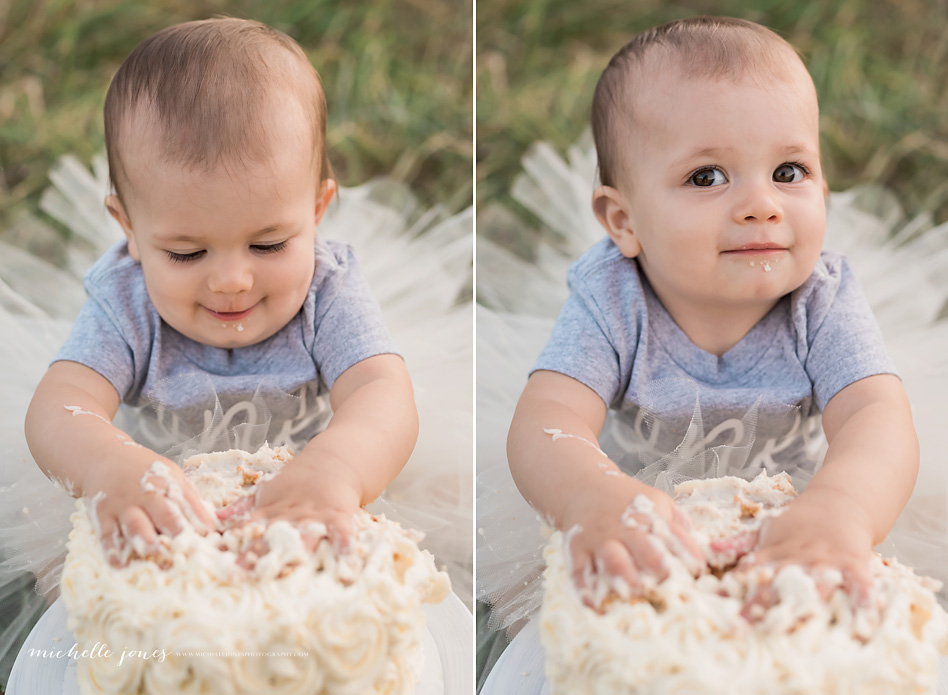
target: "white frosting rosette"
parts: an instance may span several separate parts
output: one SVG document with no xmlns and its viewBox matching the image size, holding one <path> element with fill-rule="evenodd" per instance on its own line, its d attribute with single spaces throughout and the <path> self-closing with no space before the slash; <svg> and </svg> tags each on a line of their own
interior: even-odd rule
<svg viewBox="0 0 948 695">
<path fill-rule="evenodd" d="M 298 528 L 285 521 L 240 525 L 202 536 L 189 526 L 175 538 L 162 537 L 159 549 L 127 551 L 127 566 L 111 568 L 89 514 L 94 505 L 78 500 L 62 582 L 62 594 L 69 614 L 68 624 L 81 650 L 104 644 L 111 654 L 79 660 L 80 693 L 218 694 L 357 695 L 412 692 L 423 668 L 424 603 L 438 603 L 451 590 L 447 575 L 437 570 L 431 555 L 417 547 L 417 536 L 385 518 L 362 511 L 354 518 L 354 535 L 348 552 L 338 555 L 328 540 L 321 540 L 312 552 L 306 550 Z M 185 462 L 185 472 L 212 508 L 219 508 L 252 491 L 254 485 L 275 475 L 291 457 L 286 449 L 264 447 L 254 454 L 236 450 L 192 457 Z M 249 570 L 235 562 L 252 540 L 262 538 L 269 549 Z"/>
<path fill-rule="evenodd" d="M 828 579 L 838 585 L 826 600 L 821 599 L 814 577 L 792 564 L 777 571 L 764 567 L 745 572 L 730 572 L 735 557 L 713 552 L 711 542 L 758 529 L 763 519 L 779 513 L 795 493 L 786 473 L 771 478 L 763 473 L 751 482 L 733 477 L 686 482 L 676 487 L 676 502 L 695 527 L 696 540 L 706 553 L 707 571 L 695 579 L 677 558 L 666 556 L 669 578 L 623 598 L 609 586 L 598 587 L 598 609 L 587 608 L 573 585 L 566 551 L 568 535 L 554 532 L 546 548 L 541 633 L 551 694 L 615 695 L 620 693 L 736 695 L 851 695 L 932 694 L 936 692 L 939 654 L 948 652 L 948 617 L 935 598 L 938 582 L 916 574 L 895 560 L 873 556 L 870 569 L 872 584 L 868 607 L 854 608 L 838 577 Z M 741 609 L 761 582 L 771 580 L 780 601 L 752 623 L 741 616 Z"/>
</svg>

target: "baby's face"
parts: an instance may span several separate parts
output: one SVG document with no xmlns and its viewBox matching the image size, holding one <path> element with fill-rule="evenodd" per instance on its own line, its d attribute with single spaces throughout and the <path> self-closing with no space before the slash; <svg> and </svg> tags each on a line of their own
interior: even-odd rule
<svg viewBox="0 0 948 695">
<path fill-rule="evenodd" d="M 635 116 L 635 130 L 628 141 L 626 162 L 616 189 L 627 204 L 628 223 L 640 247 L 638 258 L 651 284 L 669 310 L 699 312 L 710 306 L 753 307 L 757 310 L 800 286 L 810 276 L 821 251 L 825 227 L 824 183 L 819 156 L 818 109 L 812 85 L 801 64 L 799 74 L 784 81 L 770 81 L 764 88 L 753 84 L 675 79 L 658 80 L 645 96 Z"/>
<path fill-rule="evenodd" d="M 200 343 L 226 349 L 250 345 L 270 337 L 289 322 L 302 307 L 314 274 L 316 226 L 336 187 L 333 181 L 318 183 L 309 153 L 303 148 L 286 148 L 275 153 L 272 163 L 220 165 L 209 173 L 166 163 L 130 161 L 126 212 L 115 197 L 109 199 L 110 208 L 119 207 L 117 217 L 126 229 L 131 257 L 140 261 L 148 294 L 161 318 L 177 331 Z"/>
</svg>

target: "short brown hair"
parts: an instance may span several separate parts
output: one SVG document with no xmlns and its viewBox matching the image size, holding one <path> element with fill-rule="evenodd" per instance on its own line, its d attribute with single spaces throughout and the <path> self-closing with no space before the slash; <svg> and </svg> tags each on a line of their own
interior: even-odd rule
<svg viewBox="0 0 948 695">
<path fill-rule="evenodd" d="M 321 157 L 319 164 L 320 181 L 333 177 L 325 146 L 327 121 L 326 104 L 320 78 L 300 46 L 286 34 L 255 21 L 232 18 L 217 18 L 184 23 L 165 28 L 139 44 L 119 68 L 110 85 L 104 107 L 105 135 L 111 183 L 121 200 L 120 181 L 127 181 L 120 148 L 139 133 L 127 132 L 137 116 L 149 115 L 157 121 L 159 133 L 148 132 L 148 136 L 157 138 L 164 159 L 190 167 L 212 168 L 223 161 L 263 160 L 270 154 L 266 110 L 275 90 L 282 89 L 294 96 L 311 123 L 313 153 Z"/>
<path fill-rule="evenodd" d="M 604 185 L 615 186 L 619 158 L 616 144 L 626 132 L 635 110 L 634 95 L 636 79 L 644 69 L 664 67 L 668 64 L 661 61 L 663 57 L 671 59 L 681 75 L 687 78 L 744 79 L 751 69 L 766 71 L 767 76 L 786 75 L 786 67 L 780 63 L 779 57 L 797 53 L 790 44 L 768 28 L 750 21 L 726 17 L 712 17 L 700 16 L 673 21 L 647 30 L 636 35 L 613 56 L 597 83 L 592 104 L 591 122 L 598 157 L 600 182 Z"/>
</svg>

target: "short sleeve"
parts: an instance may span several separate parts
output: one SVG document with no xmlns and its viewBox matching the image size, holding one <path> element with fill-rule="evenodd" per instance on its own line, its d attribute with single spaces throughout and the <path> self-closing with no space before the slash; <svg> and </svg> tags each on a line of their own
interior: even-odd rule
<svg viewBox="0 0 948 695">
<path fill-rule="evenodd" d="M 550 338 L 531 372 L 546 370 L 562 373 L 579 381 L 596 392 L 608 406 L 614 403 L 620 390 L 621 374 L 619 355 L 610 340 L 603 315 L 592 298 L 573 290 L 561 310 Z"/>
<path fill-rule="evenodd" d="M 312 356 L 323 380 L 329 389 L 342 373 L 360 361 L 381 354 L 399 354 L 397 349 L 385 324 L 382 313 L 349 246 L 331 243 L 317 250 L 317 279 L 315 285 L 315 334 L 312 350 Z"/>
<path fill-rule="evenodd" d="M 804 367 L 811 380 L 817 405 L 821 411 L 840 390 L 861 379 L 881 374 L 897 374 L 895 367 L 887 353 L 881 333 L 859 283 L 845 259 L 838 257 L 828 259 L 824 266 L 826 271 L 818 284 L 806 298 L 807 352 Z"/>
<path fill-rule="evenodd" d="M 133 386 L 135 370 L 134 352 L 102 304 L 94 299 L 88 299 L 75 320 L 70 334 L 53 361 L 70 361 L 82 364 L 94 370 L 108 380 L 124 400 Z"/>
</svg>

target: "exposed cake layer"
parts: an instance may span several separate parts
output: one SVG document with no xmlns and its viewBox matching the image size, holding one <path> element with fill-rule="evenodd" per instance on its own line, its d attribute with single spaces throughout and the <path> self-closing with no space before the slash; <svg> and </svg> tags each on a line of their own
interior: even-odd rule
<svg viewBox="0 0 948 695">
<path fill-rule="evenodd" d="M 707 569 L 697 579 L 672 555 L 665 558 L 671 575 L 665 582 L 646 584 L 644 591 L 629 592 L 627 588 L 601 581 L 594 594 L 600 609 L 587 608 L 573 586 L 564 549 L 569 539 L 562 533 L 554 533 L 546 549 L 545 597 L 541 615 L 541 635 L 546 655 L 546 672 L 552 694 L 616 695 L 638 693 L 813 695 L 848 695 L 935 694 L 938 672 L 938 655 L 948 650 L 948 618 L 934 597 L 937 581 L 916 576 L 910 568 L 874 555 L 870 569 L 872 584 L 869 606 L 854 610 L 837 571 L 822 579 L 837 587 L 824 602 L 813 578 L 797 566 L 786 566 L 775 574 L 769 567 L 733 573 L 734 553 L 715 550 L 714 541 L 756 531 L 764 518 L 777 514 L 794 493 L 788 477 L 762 475 L 750 482 L 735 478 L 691 481 L 677 487 L 675 501 L 695 526 L 695 536 L 706 555 Z M 771 579 L 780 601 L 752 623 L 741 616 L 741 609 L 760 584 Z"/>
</svg>

